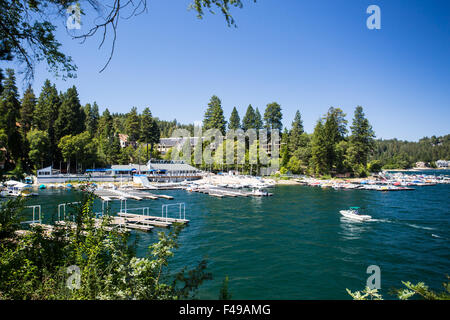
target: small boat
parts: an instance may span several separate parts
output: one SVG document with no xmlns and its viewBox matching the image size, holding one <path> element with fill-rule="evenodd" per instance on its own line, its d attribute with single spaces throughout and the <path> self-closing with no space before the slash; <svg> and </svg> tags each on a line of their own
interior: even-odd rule
<svg viewBox="0 0 450 320">
<path fill-rule="evenodd" d="M 42 183 L 39 187 L 39 189 L 46 189 L 46 186 L 43 184 Z"/>
<path fill-rule="evenodd" d="M 359 214 L 359 207 L 351 207 L 347 210 L 340 210 L 340 214 L 347 218 L 355 220 L 362 221 L 370 220 L 372 217 L 368 215 L 363 215 Z"/>
<path fill-rule="evenodd" d="M 271 196 L 272 194 L 259 188 L 256 188 L 252 190 L 251 194 L 255 196 Z"/>
</svg>

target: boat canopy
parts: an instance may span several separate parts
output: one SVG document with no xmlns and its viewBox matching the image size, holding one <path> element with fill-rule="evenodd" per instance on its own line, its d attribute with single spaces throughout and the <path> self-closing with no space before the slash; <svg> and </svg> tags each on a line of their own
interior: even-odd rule
<svg viewBox="0 0 450 320">
<path fill-rule="evenodd" d="M 356 210 L 360 209 L 360 207 L 350 207 L 350 209 Z"/>
</svg>

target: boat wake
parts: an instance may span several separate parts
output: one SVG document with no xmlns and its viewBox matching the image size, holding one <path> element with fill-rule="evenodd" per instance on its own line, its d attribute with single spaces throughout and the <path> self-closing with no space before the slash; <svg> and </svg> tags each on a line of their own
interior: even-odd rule
<svg viewBox="0 0 450 320">
<path fill-rule="evenodd" d="M 434 228 L 421 226 L 414 224 L 405 223 L 406 225 L 411 227 L 414 228 L 428 230 L 435 230 Z"/>
</svg>

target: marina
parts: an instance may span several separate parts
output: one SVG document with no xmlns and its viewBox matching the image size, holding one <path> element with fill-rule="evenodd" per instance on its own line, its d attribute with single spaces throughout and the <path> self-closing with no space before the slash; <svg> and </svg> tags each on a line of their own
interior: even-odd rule
<svg viewBox="0 0 450 320">
<path fill-rule="evenodd" d="M 150 190 L 145 192 L 172 196 L 174 200 L 160 198 L 156 201 L 151 199 L 133 200 L 120 200 L 104 201 L 97 199 L 94 203 L 94 210 L 100 220 L 102 212 L 111 212 L 118 225 L 123 224 L 126 216 L 132 241 L 139 236 L 137 248 L 138 256 L 145 256 L 149 246 L 157 240 L 156 230 L 168 230 L 166 226 L 150 224 L 156 222 L 173 223 L 172 219 L 187 219 L 187 228 L 181 233 L 180 246 L 172 262 L 174 271 L 207 257 L 209 271 L 213 273 L 214 279 L 199 290 L 199 298 L 214 299 L 220 289 L 224 275 L 228 275 L 233 294 L 236 299 L 269 299 L 275 296 L 281 299 L 347 299 L 345 287 L 359 288 L 367 279 L 366 267 L 371 264 L 379 265 L 382 271 L 384 295 L 389 288 L 401 286 L 401 281 L 423 281 L 435 288 L 439 288 L 449 269 L 448 249 L 450 245 L 449 203 L 450 184 L 415 186 L 415 190 L 410 192 L 374 192 L 370 190 L 321 188 L 298 185 L 269 187 L 272 197 L 239 196 L 218 198 L 204 193 L 181 190 Z M 58 204 L 79 201 L 77 189 L 47 189 L 39 190 L 39 197 L 28 198 L 29 205 L 42 205 L 42 224 L 51 225 L 52 216 L 58 221 Z M 362 214 L 371 216 L 370 220 L 362 222 L 346 218 L 338 212 L 350 206 L 364 207 Z M 40 220 L 36 206 L 34 219 L 31 207 L 26 210 L 28 220 Z M 60 206 L 60 215 L 63 220 L 64 206 Z M 178 203 L 185 203 L 185 208 L 180 211 Z M 66 205 L 66 215 L 69 211 L 70 205 Z M 228 188 L 235 191 L 245 190 Z"/>
</svg>

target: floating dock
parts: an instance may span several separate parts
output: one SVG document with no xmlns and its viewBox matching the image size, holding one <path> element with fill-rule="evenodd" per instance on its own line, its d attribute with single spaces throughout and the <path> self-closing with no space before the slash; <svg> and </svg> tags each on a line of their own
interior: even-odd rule
<svg viewBox="0 0 450 320">
<path fill-rule="evenodd" d="M 139 200 L 148 199 L 157 200 L 158 198 L 162 198 L 171 200 L 175 197 L 167 195 L 157 194 L 150 193 L 142 190 L 136 189 L 129 190 L 109 189 L 99 189 L 94 191 L 94 194 L 104 201 L 110 201 L 116 199 L 122 200 L 123 199 L 128 199 Z"/>
</svg>

